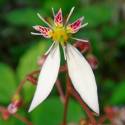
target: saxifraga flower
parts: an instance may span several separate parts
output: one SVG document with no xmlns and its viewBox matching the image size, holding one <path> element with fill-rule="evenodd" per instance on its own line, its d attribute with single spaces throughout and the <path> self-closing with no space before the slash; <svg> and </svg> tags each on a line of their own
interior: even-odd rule
<svg viewBox="0 0 125 125">
<path fill-rule="evenodd" d="M 53 25 L 50 25 L 38 12 L 38 17 L 49 27 L 38 26 L 40 25 L 33 26 L 34 29 L 40 33 L 37 33 L 31 32 L 31 34 L 36 35 L 40 35 L 46 38 L 50 38 L 53 42 L 51 46 L 45 54 L 46 55 L 47 55 L 46 59 L 41 69 L 39 76 L 36 90 L 30 107 L 29 112 L 33 110 L 35 108 L 48 97 L 57 79 L 59 71 L 60 65 L 60 44 L 62 47 L 64 52 L 64 56 L 67 63 L 68 71 L 68 73 L 74 87 L 84 101 L 92 110 L 98 114 L 99 114 L 99 106 L 98 101 L 97 88 L 95 78 L 92 70 L 89 64 L 80 52 L 73 46 L 69 43 L 71 38 L 72 39 L 77 40 L 83 42 L 89 42 L 86 40 L 84 40 L 73 37 L 73 35 L 79 31 L 79 30 L 87 25 L 87 23 L 83 24 L 82 23 L 84 18 L 82 17 L 78 19 L 74 22 L 70 24 L 68 24 L 70 17 L 73 13 L 74 7 L 73 7 L 70 12 L 65 22 L 66 23 L 64 23 L 62 15 L 62 11 L 60 8 L 57 14 L 55 14 L 53 8 L 52 10 L 54 18 L 54 20 Z"/>
</svg>

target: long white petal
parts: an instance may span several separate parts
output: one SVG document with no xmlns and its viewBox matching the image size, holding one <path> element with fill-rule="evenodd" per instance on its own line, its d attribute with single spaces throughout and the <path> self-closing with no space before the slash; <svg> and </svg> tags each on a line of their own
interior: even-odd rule
<svg viewBox="0 0 125 125">
<path fill-rule="evenodd" d="M 78 92 L 81 97 L 90 108 L 98 114 L 99 114 L 99 107 L 98 103 L 97 88 L 95 78 L 92 70 L 90 66 L 83 56 L 82 55 L 76 48 L 71 45 L 68 44 L 67 47 L 67 62 L 69 75 L 73 84 L 74 87 Z"/>
<path fill-rule="evenodd" d="M 35 108 L 42 102 L 47 98 L 51 91 L 57 78 L 59 70 L 60 64 L 60 56 L 59 45 L 55 45 L 46 59 L 42 67 L 38 80 L 38 82 L 34 97 L 31 104 L 29 111 L 30 112 Z"/>
<path fill-rule="evenodd" d="M 88 42 L 88 40 L 80 39 L 75 37 L 71 37 L 71 39 L 82 42 Z"/>
</svg>

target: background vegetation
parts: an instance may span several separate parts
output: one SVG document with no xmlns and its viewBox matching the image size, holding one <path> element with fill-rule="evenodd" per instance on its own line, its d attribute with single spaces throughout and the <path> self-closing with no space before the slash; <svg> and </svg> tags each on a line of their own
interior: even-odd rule
<svg viewBox="0 0 125 125">
<path fill-rule="evenodd" d="M 125 1 L 115 0 L 102 0 L 104 1 L 96 0 L 36 0 L 0 0 L 0 105 L 7 106 L 18 85 L 20 80 L 23 79 L 25 75 L 38 68 L 37 61 L 40 56 L 44 54 L 51 42 L 42 38 L 38 36 L 33 36 L 29 33 L 33 30 L 32 26 L 38 24 L 42 25 L 43 24 L 38 18 L 36 14 L 38 11 L 42 15 L 46 17 L 52 17 L 51 7 L 53 7 L 57 12 L 60 7 L 63 11 L 63 15 L 67 15 L 73 5 L 76 7 L 71 20 L 75 20 L 82 15 L 85 16 L 85 21 L 90 24 L 80 32 L 78 36 L 89 39 L 89 40 L 92 45 L 94 55 L 98 58 L 99 62 L 98 68 L 95 72 L 96 79 L 98 84 L 98 91 L 101 113 L 102 114 L 105 107 L 110 106 L 123 107 L 125 103 Z M 63 110 L 63 106 L 60 101 L 57 92 L 55 88 L 49 98 L 33 112 L 29 114 L 27 111 L 31 100 L 33 96 L 35 87 L 28 82 L 23 88 L 22 95 L 25 103 L 23 107 L 19 110 L 19 113 L 28 118 L 37 125 L 44 123 L 44 125 L 58 125 L 62 119 Z M 81 108 L 77 102 L 72 99 L 70 103 L 69 109 L 68 120 L 70 122 L 78 122 L 81 118 L 85 118 L 84 112 Z M 0 116 L 0 125 L 23 125 L 23 123 L 16 119 L 12 117 L 5 121 Z"/>
</svg>

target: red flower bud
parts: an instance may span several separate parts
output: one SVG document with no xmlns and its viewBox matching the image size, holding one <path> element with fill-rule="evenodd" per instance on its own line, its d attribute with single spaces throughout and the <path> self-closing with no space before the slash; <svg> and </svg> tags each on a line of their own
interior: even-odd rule
<svg viewBox="0 0 125 125">
<path fill-rule="evenodd" d="M 84 42 L 76 41 L 74 45 L 74 46 L 82 52 L 85 52 L 90 50 L 91 48 L 90 43 L 88 42 Z"/>
<path fill-rule="evenodd" d="M 94 55 L 91 54 L 87 55 L 87 58 L 86 56 L 87 60 L 92 68 L 93 69 L 95 69 L 93 70 L 97 69 L 98 65 L 98 61 L 96 57 Z"/>
</svg>

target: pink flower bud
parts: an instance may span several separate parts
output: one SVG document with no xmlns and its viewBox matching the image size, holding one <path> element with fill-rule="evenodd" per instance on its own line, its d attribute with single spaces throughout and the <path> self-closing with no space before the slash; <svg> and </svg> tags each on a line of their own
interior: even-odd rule
<svg viewBox="0 0 125 125">
<path fill-rule="evenodd" d="M 9 113 L 11 114 L 15 114 L 16 113 L 18 109 L 16 105 L 12 103 L 10 104 L 9 104 L 7 108 Z"/>
</svg>

